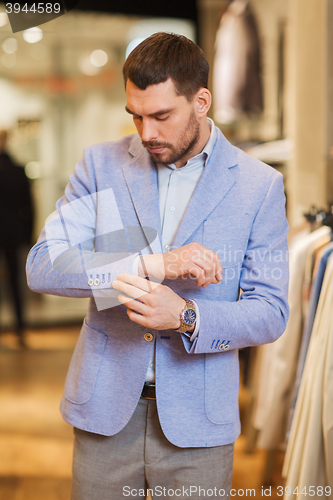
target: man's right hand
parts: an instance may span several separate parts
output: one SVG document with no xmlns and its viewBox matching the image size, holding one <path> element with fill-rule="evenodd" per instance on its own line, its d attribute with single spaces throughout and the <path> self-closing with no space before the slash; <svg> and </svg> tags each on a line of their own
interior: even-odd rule
<svg viewBox="0 0 333 500">
<path fill-rule="evenodd" d="M 217 254 L 202 245 L 198 243 L 191 243 L 163 254 L 154 254 L 141 256 L 139 262 L 139 276 L 152 276 L 161 281 L 165 279 L 193 278 L 196 279 L 196 285 L 204 288 L 211 284 L 218 284 L 222 279 L 222 266 Z"/>
</svg>

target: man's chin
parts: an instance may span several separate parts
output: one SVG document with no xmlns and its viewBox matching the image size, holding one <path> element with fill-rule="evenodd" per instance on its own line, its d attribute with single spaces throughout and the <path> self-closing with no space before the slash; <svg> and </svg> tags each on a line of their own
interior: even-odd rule
<svg viewBox="0 0 333 500">
<path fill-rule="evenodd" d="M 170 155 L 169 155 L 166 153 L 154 153 L 148 150 L 151 156 L 155 162 L 160 163 L 167 165 L 171 163 L 172 163 Z"/>
</svg>

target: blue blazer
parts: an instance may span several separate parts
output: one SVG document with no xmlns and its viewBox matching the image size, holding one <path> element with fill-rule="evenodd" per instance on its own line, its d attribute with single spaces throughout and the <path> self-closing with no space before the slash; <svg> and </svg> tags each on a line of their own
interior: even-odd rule
<svg viewBox="0 0 333 500">
<path fill-rule="evenodd" d="M 112 435 L 120 431 L 129 421 L 139 400 L 152 350 L 156 348 L 156 386 L 158 414 L 163 431 L 168 440 L 179 447 L 200 447 L 221 445 L 233 442 L 240 433 L 238 405 L 239 372 L 238 349 L 274 341 L 284 332 L 288 315 L 287 295 L 288 277 L 287 221 L 285 215 L 285 199 L 281 174 L 234 147 L 218 132 L 217 140 L 179 227 L 173 246 L 178 247 L 195 241 L 218 253 L 223 267 L 223 280 L 218 284 L 199 289 L 193 280 L 165 280 L 165 284 L 182 296 L 196 300 L 200 311 L 200 333 L 192 344 L 187 337 L 172 330 L 158 331 L 145 328 L 129 320 L 124 306 L 117 301 L 118 292 L 112 289 L 112 281 L 122 272 L 131 272 L 133 262 L 139 251 L 161 253 L 161 231 L 156 168 L 137 134 L 128 136 L 117 142 L 99 144 L 86 149 L 82 160 L 78 163 L 62 198 L 57 203 L 57 211 L 49 217 L 37 243 L 29 253 L 27 265 L 28 284 L 33 291 L 76 297 L 91 297 L 89 309 L 69 369 L 60 411 L 67 422 L 83 430 L 104 435 Z"/>
</svg>

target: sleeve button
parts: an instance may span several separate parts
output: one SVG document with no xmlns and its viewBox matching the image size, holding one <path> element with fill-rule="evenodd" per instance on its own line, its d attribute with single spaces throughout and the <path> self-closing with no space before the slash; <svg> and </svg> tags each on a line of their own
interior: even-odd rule
<svg viewBox="0 0 333 500">
<path fill-rule="evenodd" d="M 94 282 L 92 278 L 89 278 L 87 283 L 88 283 L 89 286 L 91 286 L 95 283 Z"/>
<path fill-rule="evenodd" d="M 94 285 L 97 286 L 100 284 L 100 279 L 98 278 L 97 277 L 94 281 Z"/>
<path fill-rule="evenodd" d="M 229 344 L 223 344 L 223 343 L 219 345 L 218 348 L 219 350 L 223 350 L 224 351 L 228 349 L 229 349 Z"/>
</svg>

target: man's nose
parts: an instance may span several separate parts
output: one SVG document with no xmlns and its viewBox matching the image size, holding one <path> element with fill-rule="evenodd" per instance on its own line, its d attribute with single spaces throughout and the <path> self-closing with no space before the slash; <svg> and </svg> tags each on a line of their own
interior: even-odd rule
<svg viewBox="0 0 333 500">
<path fill-rule="evenodd" d="M 158 138 L 158 133 L 156 127 L 153 122 L 153 120 L 147 119 L 143 119 L 142 121 L 140 134 L 141 138 L 144 142 L 147 142 L 155 140 Z"/>
</svg>

